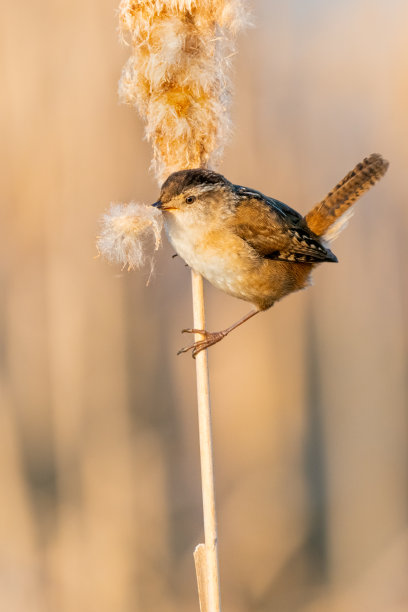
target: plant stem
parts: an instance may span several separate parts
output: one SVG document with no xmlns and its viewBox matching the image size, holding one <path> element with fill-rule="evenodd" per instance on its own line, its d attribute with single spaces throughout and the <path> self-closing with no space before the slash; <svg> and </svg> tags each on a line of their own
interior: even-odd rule
<svg viewBox="0 0 408 612">
<path fill-rule="evenodd" d="M 200 600 L 201 612 L 220 612 L 221 606 L 220 598 L 217 541 L 217 532 L 214 483 L 210 401 L 207 351 L 203 350 L 196 356 L 196 368 L 199 432 L 204 525 L 205 543 L 205 573 L 204 582 L 206 586 L 205 601 Z M 192 270 L 192 284 L 194 328 L 205 329 L 205 320 L 203 286 L 202 276 Z M 204 577 L 198 573 L 203 571 L 202 565 L 200 570 L 196 555 L 196 564 L 197 578 L 199 585 Z M 198 340 L 202 339 L 201 334 L 196 334 L 194 339 Z"/>
</svg>

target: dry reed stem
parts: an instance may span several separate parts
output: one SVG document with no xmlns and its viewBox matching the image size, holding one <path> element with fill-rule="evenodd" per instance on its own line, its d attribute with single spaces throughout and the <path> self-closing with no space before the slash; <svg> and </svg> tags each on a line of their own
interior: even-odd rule
<svg viewBox="0 0 408 612">
<path fill-rule="evenodd" d="M 197 545 L 194 551 L 194 558 L 197 581 L 199 600 L 200 608 L 200 612 L 208 612 L 207 589 L 207 560 L 205 544 L 201 544 Z"/>
<path fill-rule="evenodd" d="M 196 358 L 196 372 L 199 426 L 200 452 L 204 525 L 205 541 L 206 595 L 204 603 L 200 592 L 203 579 L 202 572 L 202 564 L 196 564 L 197 578 L 201 609 L 210 612 L 219 612 L 221 605 L 220 599 L 217 536 L 213 463 L 210 397 L 207 355 L 207 351 L 201 351 Z M 201 275 L 192 270 L 192 285 L 194 329 L 205 329 L 205 320 L 203 282 Z M 201 334 L 195 334 L 195 340 L 202 340 Z"/>
</svg>

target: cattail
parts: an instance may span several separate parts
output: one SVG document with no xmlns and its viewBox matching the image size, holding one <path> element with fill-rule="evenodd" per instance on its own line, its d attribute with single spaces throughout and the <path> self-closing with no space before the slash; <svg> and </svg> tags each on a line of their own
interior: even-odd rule
<svg viewBox="0 0 408 612">
<path fill-rule="evenodd" d="M 215 167 L 221 156 L 230 132 L 229 106 L 231 91 L 229 77 L 230 59 L 234 53 L 233 37 L 246 24 L 247 14 L 243 0 L 121 0 L 119 12 L 120 28 L 124 39 L 131 47 L 132 53 L 124 68 L 119 85 L 119 93 L 121 100 L 137 108 L 146 125 L 146 136 L 153 146 L 153 169 L 159 184 L 173 171 L 201 167 Z M 212 450 L 211 421 L 206 350 L 197 355 L 196 361 L 205 543 L 198 546 L 194 555 L 199 590 L 201 612 L 220 612 L 220 602 Z M 99 251 L 110 259 L 132 268 L 140 266 L 148 258 L 143 247 L 145 240 L 154 237 L 156 249 L 160 243 L 161 223 L 155 213 L 150 214 L 133 204 L 126 208 L 113 208 L 104 218 L 102 231 L 98 243 Z M 192 270 L 194 328 L 205 329 L 202 277 Z"/>
</svg>

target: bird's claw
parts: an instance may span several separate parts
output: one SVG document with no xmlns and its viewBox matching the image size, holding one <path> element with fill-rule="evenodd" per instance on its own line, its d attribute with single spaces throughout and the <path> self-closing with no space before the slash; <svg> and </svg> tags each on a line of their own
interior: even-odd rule
<svg viewBox="0 0 408 612">
<path fill-rule="evenodd" d="M 203 335 L 205 339 L 194 342 L 192 345 L 183 348 L 178 351 L 177 355 L 188 352 L 190 349 L 192 352 L 192 356 L 195 360 L 196 355 L 203 350 L 208 348 L 223 339 L 227 335 L 224 331 L 214 332 L 210 332 L 203 330 L 192 328 L 182 329 L 182 333 L 195 333 Z"/>
</svg>

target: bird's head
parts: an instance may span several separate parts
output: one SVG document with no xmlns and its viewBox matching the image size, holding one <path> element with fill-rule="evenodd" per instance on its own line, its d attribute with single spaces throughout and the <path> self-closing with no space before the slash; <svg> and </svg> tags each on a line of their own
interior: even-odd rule
<svg viewBox="0 0 408 612">
<path fill-rule="evenodd" d="M 175 172 L 168 177 L 162 186 L 159 200 L 152 205 L 166 213 L 168 212 L 177 215 L 181 213 L 194 213 L 205 212 L 225 199 L 225 195 L 231 190 L 231 185 L 228 180 L 220 174 L 209 170 L 199 168 L 199 169 L 184 170 Z"/>
</svg>

